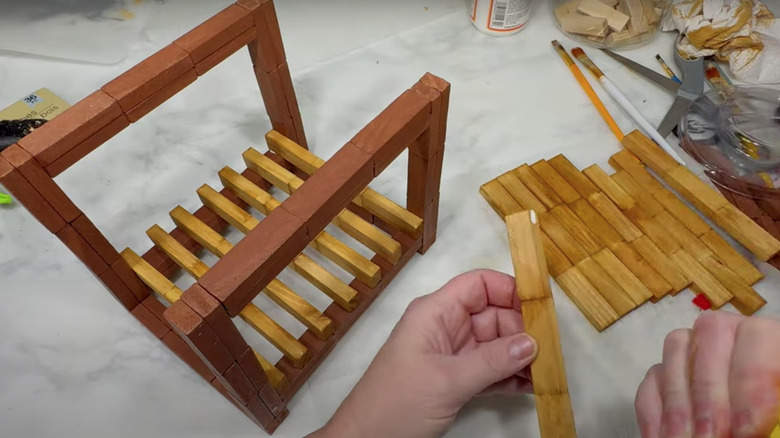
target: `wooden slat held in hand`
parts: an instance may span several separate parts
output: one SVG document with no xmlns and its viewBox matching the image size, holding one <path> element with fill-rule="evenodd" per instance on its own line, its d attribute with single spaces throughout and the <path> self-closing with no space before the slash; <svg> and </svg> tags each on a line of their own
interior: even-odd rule
<svg viewBox="0 0 780 438">
<path fill-rule="evenodd" d="M 532 211 L 524 211 L 506 217 L 510 248 L 515 273 L 517 293 L 521 301 L 521 309 L 526 330 L 538 342 L 538 356 L 531 366 L 531 371 L 540 430 L 542 438 L 575 438 L 576 432 L 561 348 L 554 305 L 543 248 L 542 235 L 536 213 Z"/>
</svg>

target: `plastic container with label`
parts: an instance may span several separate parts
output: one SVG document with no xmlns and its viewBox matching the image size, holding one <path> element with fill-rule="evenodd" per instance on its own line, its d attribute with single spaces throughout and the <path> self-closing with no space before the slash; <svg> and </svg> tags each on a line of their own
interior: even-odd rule
<svg viewBox="0 0 780 438">
<path fill-rule="evenodd" d="M 614 49 L 628 47 L 636 47 L 647 43 L 652 40 L 659 30 L 660 23 L 669 6 L 669 0 L 551 0 L 550 4 L 558 27 L 571 38 L 589 46 Z"/>
<path fill-rule="evenodd" d="M 531 0 L 471 0 L 471 7 L 469 11 L 471 21 L 478 30 L 486 34 L 494 36 L 505 36 L 514 35 L 524 28 L 530 17 L 531 9 Z"/>
</svg>

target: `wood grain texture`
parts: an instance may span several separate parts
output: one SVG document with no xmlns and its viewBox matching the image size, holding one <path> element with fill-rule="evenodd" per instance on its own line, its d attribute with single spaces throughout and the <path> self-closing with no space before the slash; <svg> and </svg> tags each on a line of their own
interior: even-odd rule
<svg viewBox="0 0 780 438">
<path fill-rule="evenodd" d="M 724 286 L 684 249 L 681 249 L 671 256 L 672 259 L 686 276 L 691 279 L 692 283 L 705 295 L 712 305 L 713 309 L 718 309 L 731 300 L 733 296 Z"/>
<path fill-rule="evenodd" d="M 293 316 L 315 334 L 319 338 L 324 340 L 330 337 L 333 333 L 334 329 L 333 322 L 296 293 L 286 285 L 278 280 L 273 280 L 264 291 L 268 297 Z"/>
<path fill-rule="evenodd" d="M 232 244 L 205 223 L 180 206 L 178 206 L 170 212 L 170 216 L 178 228 L 182 230 L 210 252 L 220 257 L 224 256 L 232 248 Z"/>
<path fill-rule="evenodd" d="M 713 275 L 734 297 L 730 303 L 743 315 L 750 316 L 759 310 L 766 304 L 766 300 L 732 270 L 726 265 L 714 258 L 707 258 L 701 261 L 701 263 L 709 273 Z"/>
<path fill-rule="evenodd" d="M 666 231 L 671 236 L 690 254 L 697 260 L 700 261 L 713 255 L 710 249 L 704 243 L 679 221 L 668 212 L 664 211 L 654 218 Z"/>
<path fill-rule="evenodd" d="M 556 218 L 548 212 L 539 216 L 541 227 L 544 232 L 561 250 L 571 262 L 576 263 L 588 257 L 588 253 Z"/>
<path fill-rule="evenodd" d="M 699 237 L 704 242 L 717 257 L 721 261 L 741 277 L 747 284 L 752 285 L 764 278 L 763 273 L 759 270 L 738 251 L 734 248 L 713 229 Z"/>
<path fill-rule="evenodd" d="M 663 276 L 656 271 L 649 262 L 644 259 L 631 245 L 625 242 L 620 242 L 610 247 L 613 252 L 620 260 L 650 291 L 654 298 L 650 298 L 656 301 L 661 299 L 672 291 L 672 286 L 665 280 Z"/>
<path fill-rule="evenodd" d="M 635 276 L 631 270 L 627 268 L 613 252 L 609 249 L 605 248 L 591 257 L 607 272 L 632 300 L 636 306 L 640 306 L 654 296 L 649 289 Z"/>
<path fill-rule="evenodd" d="M 610 178 L 647 211 L 652 215 L 657 214 L 664 210 L 663 206 L 633 178 L 625 171 L 621 170 L 610 176 Z"/>
<path fill-rule="evenodd" d="M 558 155 L 547 161 L 555 171 L 556 170 L 582 197 L 587 198 L 594 193 L 598 192 L 598 188 L 563 155 Z"/>
<path fill-rule="evenodd" d="M 593 327 L 600 332 L 604 330 L 619 319 L 620 317 L 610 305 L 587 279 L 577 267 L 572 267 L 554 278 L 556 282 L 583 314 Z"/>
<path fill-rule="evenodd" d="M 594 254 L 605 247 L 600 240 L 580 218 L 565 204 L 562 204 L 549 211 L 584 249 L 589 254 Z"/>
<path fill-rule="evenodd" d="M 659 190 L 664 189 L 663 185 L 654 177 L 650 173 L 636 156 L 627 150 L 624 149 L 617 153 L 612 155 L 609 160 L 609 164 L 617 171 L 625 171 L 647 191 L 652 194 Z"/>
<path fill-rule="evenodd" d="M 170 303 L 177 301 L 182 296 L 182 291 L 172 282 L 158 271 L 142 258 L 130 249 L 128 247 L 119 254 L 127 263 L 136 275 L 153 291 Z"/>
<path fill-rule="evenodd" d="M 651 140 L 638 131 L 633 131 L 624 137 L 622 144 L 630 152 L 637 157 L 659 175 L 663 175 L 669 171 L 680 167 L 679 163 Z"/>
<path fill-rule="evenodd" d="M 548 298 L 552 297 L 542 240 L 542 236 L 537 215 L 534 211 L 527 211 L 508 216 L 506 220 L 510 250 L 515 274 L 516 290 L 521 301 Z"/>
<path fill-rule="evenodd" d="M 562 203 L 562 199 L 555 193 L 555 191 L 546 184 L 542 180 L 531 167 L 525 164 L 517 168 L 513 171 L 527 188 L 548 208 L 552 208 Z"/>
<path fill-rule="evenodd" d="M 568 205 L 580 219 L 583 223 L 587 224 L 588 228 L 596 235 L 603 246 L 609 247 L 624 241 L 621 236 L 585 198 L 581 198 Z"/>
<path fill-rule="evenodd" d="M 714 222 L 752 253 L 759 259 L 763 261 L 769 260 L 780 252 L 780 242 L 768 232 L 762 228 L 747 216 L 732 205 L 728 204 L 717 211 L 713 217 Z"/>
<path fill-rule="evenodd" d="M 542 241 L 545 253 L 545 258 L 547 262 L 548 271 L 551 276 L 556 277 L 573 266 L 571 262 L 550 238 L 546 234 L 542 233 Z"/>
<path fill-rule="evenodd" d="M 520 212 L 524 210 L 513 197 L 498 180 L 492 180 L 480 186 L 480 193 L 497 214 L 503 221 L 509 215 Z"/>
<path fill-rule="evenodd" d="M 358 304 L 358 298 L 357 291 L 342 281 L 313 260 L 304 254 L 300 254 L 290 266 L 293 270 L 315 286 L 329 297 L 336 303 L 347 311 L 352 311 Z"/>
<path fill-rule="evenodd" d="M 625 211 L 625 213 L 642 231 L 646 235 L 668 256 L 670 256 L 681 248 L 679 243 L 664 227 L 661 222 L 652 217 L 648 217 L 642 213 L 640 209 L 636 207 Z"/>
<path fill-rule="evenodd" d="M 155 225 L 148 229 L 146 233 L 148 237 L 186 272 L 196 279 L 202 277 L 209 270 L 208 266 L 199 259 L 180 243 L 158 225 Z"/>
<path fill-rule="evenodd" d="M 584 174 L 605 194 L 622 210 L 628 209 L 634 206 L 635 202 L 633 198 L 614 181 L 609 176 L 606 172 L 597 165 L 593 165 L 583 170 Z"/>
<path fill-rule="evenodd" d="M 311 358 L 311 352 L 298 340 L 261 310 L 254 305 L 250 305 L 240 312 L 239 316 L 248 324 L 285 355 L 295 367 L 302 368 Z"/>
<path fill-rule="evenodd" d="M 678 167 L 668 171 L 664 176 L 664 180 L 681 195 L 684 197 L 703 213 L 709 217 L 714 216 L 715 212 L 722 208 L 731 204 L 718 191 L 703 181 L 688 169 L 682 166 Z"/>
<path fill-rule="evenodd" d="M 700 236 L 708 232 L 713 229 L 694 211 L 669 190 L 663 189 L 655 192 L 653 196 L 663 207 L 695 235 Z"/>
<path fill-rule="evenodd" d="M 597 191 L 587 198 L 589 202 L 601 215 L 620 235 L 625 240 L 630 242 L 642 236 L 643 234 L 632 221 L 623 214 L 620 210 L 607 196 Z"/>
<path fill-rule="evenodd" d="M 589 257 L 575 265 L 578 269 L 596 289 L 599 293 L 610 305 L 620 317 L 623 317 L 637 306 L 634 302 L 606 271 L 593 259 Z"/>
<path fill-rule="evenodd" d="M 564 203 L 569 204 L 581 198 L 581 196 L 546 160 L 541 160 L 531 165 L 531 167 L 542 180 L 562 199 Z"/>
<path fill-rule="evenodd" d="M 631 242 L 631 246 L 671 285 L 674 293 L 678 293 L 690 285 L 691 281 L 685 275 L 669 257 L 661 251 L 649 237 L 645 236 Z"/>
<path fill-rule="evenodd" d="M 540 214 L 546 212 L 548 209 L 546 205 L 536 197 L 533 193 L 520 179 L 516 173 L 512 172 L 508 172 L 498 177 L 497 180 L 519 205 L 526 210 L 533 210 Z"/>
</svg>

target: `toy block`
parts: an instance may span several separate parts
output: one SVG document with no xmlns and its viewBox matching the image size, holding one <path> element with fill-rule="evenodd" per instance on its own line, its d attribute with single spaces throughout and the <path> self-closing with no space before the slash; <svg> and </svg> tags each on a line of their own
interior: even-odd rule
<svg viewBox="0 0 780 438">
<path fill-rule="evenodd" d="M 128 310 L 132 310 L 141 303 L 140 302 L 129 288 L 122 281 L 112 269 L 108 269 L 103 273 L 99 275 L 99 278 L 104 285 L 111 291 L 113 296 Z"/>
<path fill-rule="evenodd" d="M 208 185 L 205 184 L 196 191 L 203 204 L 244 234 L 250 233 L 260 222 L 244 210 Z"/>
<path fill-rule="evenodd" d="M 309 236 L 315 236 L 361 191 L 374 176 L 373 155 L 348 142 L 300 188 L 281 205 L 283 209 L 305 222 Z"/>
<path fill-rule="evenodd" d="M 284 50 L 280 31 L 273 2 L 260 0 L 239 0 L 236 4 L 246 9 L 252 13 L 254 24 L 258 37 L 253 43 L 249 45 L 249 51 L 254 66 L 268 72 L 272 71 L 286 59 L 286 55 Z"/>
<path fill-rule="evenodd" d="M 243 355 L 249 347 L 244 339 L 239 332 L 232 320 L 221 307 L 218 301 L 197 284 L 193 284 L 180 298 L 207 323 L 218 336 L 221 342 L 226 349 L 236 361 Z"/>
<path fill-rule="evenodd" d="M 659 201 L 668 212 L 678 220 L 696 236 L 700 236 L 712 230 L 710 226 L 693 210 L 686 205 L 670 191 L 664 189 L 658 191 L 653 194 L 654 198 Z"/>
<path fill-rule="evenodd" d="M 35 157 L 39 164 L 45 168 L 76 146 L 94 135 L 122 115 L 122 109 L 114 99 L 103 91 L 96 91 L 75 104 L 56 117 L 27 136 L 19 140 L 18 144 Z"/>
<path fill-rule="evenodd" d="M 750 218 L 755 219 L 760 217 L 765 214 L 760 208 L 754 199 L 744 195 L 732 191 L 732 197 L 734 200 L 733 204 L 741 211 Z"/>
<path fill-rule="evenodd" d="M 224 256 L 232 248 L 232 244 L 205 223 L 180 206 L 178 206 L 170 212 L 170 217 L 178 228 L 183 230 L 191 237 L 197 241 L 200 245 L 219 257 Z"/>
<path fill-rule="evenodd" d="M 607 196 L 597 191 L 587 198 L 592 207 L 611 225 L 624 240 L 630 242 L 644 235 L 632 222 Z"/>
<path fill-rule="evenodd" d="M 206 57 L 202 60 L 196 63 L 194 67 L 198 76 L 201 76 L 235 53 L 243 47 L 257 40 L 257 33 L 254 27 L 250 27 L 239 35 L 211 54 Z"/>
<path fill-rule="evenodd" d="M 62 190 L 59 186 L 39 164 L 32 155 L 17 144 L 15 144 L 2 151 L 2 157 L 6 159 L 40 194 L 45 195 L 46 200 L 66 222 L 71 222 L 82 214 L 72 201 Z"/>
<path fill-rule="evenodd" d="M 529 166 L 539 177 L 543 181 L 561 198 L 564 203 L 570 204 L 581 198 L 580 194 L 545 160 L 541 160 Z"/>
<path fill-rule="evenodd" d="M 640 306 L 653 297 L 652 293 L 632 271 L 624 265 L 618 257 L 607 247 L 592 256 L 592 258 L 614 279 L 637 306 Z"/>
<path fill-rule="evenodd" d="M 620 317 L 624 316 L 638 306 L 626 293 L 620 285 L 616 283 L 610 274 L 598 263 L 592 258 L 588 257 L 575 265 L 588 281 L 610 305 Z"/>
<path fill-rule="evenodd" d="M 445 139 L 442 135 L 442 132 L 446 127 L 446 118 L 442 119 L 442 93 L 436 89 L 420 81 L 410 89 L 431 101 L 431 121 L 429 129 L 424 132 L 409 148 L 410 158 L 413 155 L 424 160 L 442 153 L 445 146 Z M 449 92 L 449 84 L 447 84 L 447 92 Z M 440 126 L 443 122 L 445 126 Z"/>
<path fill-rule="evenodd" d="M 0 155 L 0 181 L 15 198 L 46 228 L 51 232 L 55 234 L 64 228 L 67 224 L 61 216 L 37 190 L 23 177 L 21 173 L 17 170 Z"/>
<path fill-rule="evenodd" d="M 150 295 L 150 290 L 139 278 L 133 271 L 125 260 L 121 257 L 111 265 L 111 268 L 119 279 L 124 283 L 137 299 L 140 302 Z"/>
<path fill-rule="evenodd" d="M 330 337 L 333 333 L 334 328 L 332 321 L 328 318 L 322 315 L 319 311 L 280 281 L 274 280 L 266 287 L 265 291 L 268 296 L 281 307 L 287 311 L 310 330 L 319 338 L 324 340 Z"/>
<path fill-rule="evenodd" d="M 260 355 L 250 348 L 247 348 L 243 354 L 237 359 L 237 363 L 242 369 L 258 392 L 270 384 L 273 388 L 277 386 L 271 378 L 271 373 L 267 373 L 261 364 Z M 286 381 L 285 375 L 263 358 L 262 361 L 275 370 L 278 378 L 282 381 Z M 283 403 L 279 398 L 278 406 L 283 409 Z M 272 407 L 272 413 L 276 414 L 279 412 L 274 412 Z M 278 399 L 278 394 L 276 398 Z"/>
<path fill-rule="evenodd" d="M 712 305 L 713 309 L 718 309 L 731 300 L 733 296 L 724 286 L 684 249 L 681 249 L 673 254 L 671 258 L 685 275 L 692 280 L 692 283 L 705 295 Z"/>
<path fill-rule="evenodd" d="M 592 17 L 582 14 L 569 14 L 560 17 L 560 24 L 563 29 L 568 32 L 577 34 L 590 36 L 594 37 L 603 38 L 607 36 L 608 27 L 607 20 L 603 18 Z"/>
<path fill-rule="evenodd" d="M 632 198 L 638 203 L 641 204 L 643 209 L 647 211 L 650 215 L 654 216 L 664 210 L 663 206 L 633 178 L 627 172 L 620 170 L 609 177 Z"/>
<path fill-rule="evenodd" d="M 669 171 L 664 178 L 668 184 L 706 215 L 711 218 L 717 210 L 725 206 L 730 205 L 728 201 L 713 188 L 709 186 L 686 168 L 681 165 L 676 168 Z"/>
<path fill-rule="evenodd" d="M 408 158 L 408 169 L 407 173 L 409 180 L 407 184 L 407 209 L 418 216 L 422 216 L 426 206 L 433 202 L 438 202 L 440 189 L 440 183 L 443 164 L 443 155 L 440 153 L 428 158 L 423 158 L 415 154 L 410 154 Z"/>
<path fill-rule="evenodd" d="M 629 270 L 649 289 L 653 296 L 649 300 L 659 300 L 671 292 L 672 292 L 672 286 L 647 261 L 629 244 L 625 242 L 620 242 L 610 247 L 612 251 Z"/>
<path fill-rule="evenodd" d="M 607 175 L 606 172 L 597 165 L 593 165 L 583 170 L 584 174 L 605 194 L 622 210 L 629 209 L 635 205 L 634 199 Z"/>
<path fill-rule="evenodd" d="M 65 226 L 55 234 L 93 273 L 98 276 L 105 272 L 108 268 L 108 264 L 70 224 Z"/>
<path fill-rule="evenodd" d="M 780 201 L 767 199 L 757 199 L 756 201 L 763 212 L 769 215 L 774 221 L 780 220 Z"/>
<path fill-rule="evenodd" d="M 606 19 L 608 27 L 616 32 L 622 32 L 626 27 L 630 18 L 629 16 L 618 11 L 612 7 L 598 0 L 582 0 L 578 6 L 578 11 L 589 16 Z"/>
<path fill-rule="evenodd" d="M 124 114 L 117 118 L 88 138 L 72 148 L 51 164 L 46 167 L 46 171 L 52 178 L 60 174 L 113 137 L 124 129 L 130 124 L 129 120 Z"/>
<path fill-rule="evenodd" d="M 563 155 L 558 155 L 547 161 L 555 171 L 556 170 L 582 197 L 587 198 L 594 193 L 599 192 L 598 188 Z"/>
<path fill-rule="evenodd" d="M 279 425 L 279 421 L 271 415 L 267 407 L 260 399 L 259 397 L 255 397 L 243 408 L 248 412 L 248 416 L 257 424 L 264 429 L 271 435 Z"/>
<path fill-rule="evenodd" d="M 757 224 L 762 228 L 768 232 L 775 238 L 780 238 L 780 229 L 777 224 L 770 216 L 764 214 L 754 219 Z"/>
<path fill-rule="evenodd" d="M 549 209 L 550 209 L 562 203 L 562 199 L 555 193 L 555 191 L 546 185 L 533 170 L 529 165 L 522 165 L 514 170 L 513 172 L 528 189 Z"/>
<path fill-rule="evenodd" d="M 644 166 L 637 157 L 627 150 L 621 150 L 619 153 L 613 154 L 609 160 L 609 164 L 617 171 L 625 171 L 647 191 L 652 194 L 656 193 L 659 190 L 664 189 L 664 186 L 646 170 Z"/>
<path fill-rule="evenodd" d="M 610 247 L 624 241 L 620 234 L 603 218 L 585 198 L 579 198 L 568 206 L 579 218 L 583 223 L 587 224 L 588 228 L 595 234 L 602 246 Z"/>
<path fill-rule="evenodd" d="M 169 329 L 168 333 L 163 336 L 161 340 L 171 351 L 194 370 L 200 376 L 207 381 L 211 381 L 215 376 L 209 368 L 203 361 L 181 337 L 175 332 Z"/>
<path fill-rule="evenodd" d="M 81 215 L 71 222 L 71 226 L 80 234 L 107 264 L 112 264 L 120 258 L 118 252 L 114 247 L 89 219 L 85 215 Z"/>
<path fill-rule="evenodd" d="M 516 288 L 519 298 L 523 301 L 540 299 L 552 297 L 542 240 L 542 234 L 540 230 L 537 216 L 535 212 L 531 211 L 508 216 L 506 222 L 509 243 L 515 275 Z"/>
<path fill-rule="evenodd" d="M 733 237 L 758 258 L 763 261 L 767 261 L 780 252 L 780 242 L 730 203 L 716 211 L 712 218 L 714 222 Z"/>
<path fill-rule="evenodd" d="M 130 313 L 155 336 L 159 339 L 161 339 L 167 335 L 171 330 L 167 324 L 156 317 L 146 306 L 138 305 Z"/>
<path fill-rule="evenodd" d="M 593 327 L 600 332 L 604 330 L 619 319 L 619 316 L 609 304 L 599 293 L 576 266 L 571 268 L 555 277 L 556 282 L 583 314 Z"/>
<path fill-rule="evenodd" d="M 148 229 L 146 233 L 155 245 L 161 249 L 186 272 L 196 279 L 200 278 L 208 271 L 209 267 L 160 227 L 157 224 Z"/>
<path fill-rule="evenodd" d="M 242 156 L 247 167 L 269 182 L 274 186 L 289 194 L 293 193 L 296 190 L 302 185 L 303 181 L 291 172 L 271 159 L 251 147 L 243 153 Z"/>
<path fill-rule="evenodd" d="M 669 257 L 663 253 L 653 241 L 647 236 L 642 236 L 629 244 L 671 285 L 674 293 L 680 292 L 691 284 L 691 282 Z"/>
<path fill-rule="evenodd" d="M 257 391 L 248 377 L 237 363 L 233 363 L 220 377 L 225 381 L 224 385 L 237 401 L 243 404 L 247 404 L 255 398 L 257 397 Z"/>
<path fill-rule="evenodd" d="M 247 9 L 237 5 L 230 5 L 214 16 L 173 42 L 173 44 L 179 47 L 189 54 L 193 63 L 197 64 L 253 26 L 254 21 Z"/>
<path fill-rule="evenodd" d="M 604 247 L 600 240 L 578 216 L 565 204 L 561 204 L 549 211 L 574 238 L 582 247 L 587 253 L 591 255 L 596 253 Z"/>
<path fill-rule="evenodd" d="M 160 321 L 167 326 L 167 323 L 164 322 L 164 318 L 163 314 L 166 308 L 164 304 L 159 301 L 156 297 L 150 295 L 140 303 L 148 310 Z"/>
<path fill-rule="evenodd" d="M 182 296 L 182 291 L 172 283 L 172 282 L 135 253 L 128 248 L 122 251 L 120 255 L 138 277 L 142 281 L 152 290 L 171 303 L 176 301 Z"/>
<path fill-rule="evenodd" d="M 429 127 L 431 120 L 431 103 L 428 99 L 413 91 L 407 90 L 384 110 L 364 128 L 353 137 L 350 144 L 358 147 L 374 158 L 374 177 L 383 171 L 402 151 L 408 147 Z"/>
<path fill-rule="evenodd" d="M 345 244 L 335 238 L 330 234 L 323 231 L 312 242 L 312 247 L 326 257 L 338 265 L 343 269 L 371 287 L 376 286 L 381 279 L 381 272 L 378 266 Z"/>
<path fill-rule="evenodd" d="M 287 63 L 284 62 L 271 72 L 265 72 L 255 67 L 255 74 L 265 105 L 268 116 L 271 120 L 273 129 L 286 136 L 305 148 L 306 142 L 297 100 L 294 93 L 294 88 Z"/>
<path fill-rule="evenodd" d="M 588 253 L 582 246 L 560 222 L 556 217 L 549 213 L 538 215 L 541 227 L 545 234 L 557 245 L 570 261 L 575 264 L 588 257 Z"/>
<path fill-rule="evenodd" d="M 196 80 L 198 76 L 196 71 L 192 69 L 172 81 L 167 85 L 160 89 L 147 99 L 126 113 L 127 117 L 131 123 L 135 123 L 143 117 L 178 93 Z"/>
<path fill-rule="evenodd" d="M 510 171 L 500 176 L 496 179 L 500 184 L 523 209 L 535 211 L 540 214 L 547 212 L 547 207 L 532 193 L 528 187 L 523 184 L 516 173 Z"/>
<path fill-rule="evenodd" d="M 197 354 L 202 357 L 214 374 L 222 375 L 234 363 L 234 359 L 204 319 L 199 315 L 183 301 L 179 300 L 170 305 L 164 312 L 165 319 L 176 332 L 191 345 Z"/>
<path fill-rule="evenodd" d="M 441 104 L 439 112 L 440 119 L 438 136 L 443 144 L 446 138 L 447 130 L 447 120 L 449 112 L 449 106 L 451 90 L 451 84 L 442 78 L 427 72 L 422 77 L 419 82 L 428 86 L 436 90 L 440 93 L 440 99 Z"/>
<path fill-rule="evenodd" d="M 702 265 L 714 276 L 716 280 L 724 286 L 734 297 L 730 302 L 738 311 L 747 316 L 751 316 L 766 304 L 766 300 L 752 288 L 740 277 L 726 265 L 713 258 L 708 258 L 701 261 Z"/>
<path fill-rule="evenodd" d="M 633 131 L 624 137 L 622 144 L 626 149 L 657 173 L 662 176 L 668 172 L 682 167 L 679 163 L 651 140 L 638 131 Z"/>
<path fill-rule="evenodd" d="M 402 255 L 402 251 L 400 243 L 381 231 L 370 223 L 356 214 L 348 210 L 343 210 L 336 219 L 334 223 L 347 234 L 391 263 L 396 264 L 400 259 Z"/>
<path fill-rule="evenodd" d="M 665 229 L 667 233 L 679 242 L 681 247 L 684 247 L 689 254 L 693 256 L 696 260 L 700 261 L 713 255 L 712 251 L 682 224 L 669 213 L 665 211 L 655 217 L 654 220 L 658 222 L 660 226 Z"/>
<path fill-rule="evenodd" d="M 569 393 L 558 330 L 555 309 L 543 252 L 540 226 L 536 213 L 532 211 L 519 213 L 507 217 L 507 227 L 516 282 L 516 290 L 521 303 L 521 311 L 527 333 L 538 341 L 538 355 L 531 368 L 535 396 L 558 396 Z M 567 407 L 564 400 L 559 398 L 552 406 L 537 406 L 538 415 L 543 436 L 576 436 L 570 402 Z M 561 416 L 568 412 L 569 420 L 564 423 L 568 428 L 563 430 L 561 422 L 553 423 L 542 422 L 542 418 L 550 418 L 554 415 L 543 409 L 553 407 L 557 410 L 554 416 Z"/>
<path fill-rule="evenodd" d="M 123 112 L 127 113 L 171 83 L 175 79 L 180 77 L 195 67 L 188 53 L 177 45 L 171 44 L 152 55 L 102 87 L 101 90 L 109 95 L 118 102 Z"/>
<path fill-rule="evenodd" d="M 301 368 L 311 359 L 311 355 L 306 346 L 292 336 L 282 327 L 258 308 L 254 306 L 247 306 L 240 314 L 241 318 L 262 335 L 278 349 L 282 352 L 289 361 L 296 367 Z"/>
<path fill-rule="evenodd" d="M 369 188 L 365 188 L 353 201 L 354 204 L 366 209 L 387 223 L 410 236 L 415 237 L 419 235 L 422 230 L 422 219 L 392 201 Z M 270 150 L 276 153 L 305 173 L 311 175 L 323 165 L 324 161 L 280 133 L 276 131 L 271 131 L 265 137 Z"/>
<path fill-rule="evenodd" d="M 551 276 L 555 277 L 568 270 L 573 266 L 571 262 L 565 255 L 546 234 L 542 233 L 542 240 L 545 252 L 545 258 L 547 262 L 548 271 Z"/>
<path fill-rule="evenodd" d="M 323 292 L 341 307 L 348 311 L 352 311 L 357 306 L 358 302 L 357 292 L 311 259 L 305 255 L 301 255 L 292 263 L 291 268 L 305 279 Z"/>
<path fill-rule="evenodd" d="M 642 231 L 646 235 L 667 255 L 670 256 L 681 248 L 680 243 L 675 239 L 673 235 L 669 234 L 662 222 L 654 218 L 642 214 L 640 209 L 634 208 L 625 211 L 626 216 L 630 218 Z"/>
<path fill-rule="evenodd" d="M 624 0 L 620 3 L 624 4 L 630 18 L 631 31 L 636 34 L 640 34 L 645 32 L 649 25 L 648 18 L 645 13 L 645 9 L 642 4 L 643 0 Z"/>
<path fill-rule="evenodd" d="M 226 255 L 211 268 L 198 282 L 221 302 L 232 316 L 236 315 L 274 278 L 299 254 L 308 243 L 305 223 L 283 208 L 278 208 L 269 215 Z"/>
</svg>

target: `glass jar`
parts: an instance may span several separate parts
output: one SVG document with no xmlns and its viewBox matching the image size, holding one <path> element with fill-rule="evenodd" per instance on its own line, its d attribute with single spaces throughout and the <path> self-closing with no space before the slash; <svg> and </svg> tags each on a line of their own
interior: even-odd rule
<svg viewBox="0 0 780 438">
<path fill-rule="evenodd" d="M 589 46 L 614 49 L 628 47 L 636 47 L 647 43 L 655 36 L 659 29 L 661 21 L 669 6 L 669 0 L 553 0 L 550 2 L 558 28 L 571 38 Z"/>
</svg>

